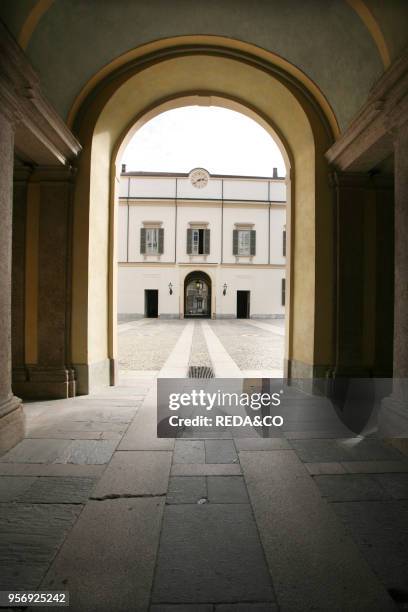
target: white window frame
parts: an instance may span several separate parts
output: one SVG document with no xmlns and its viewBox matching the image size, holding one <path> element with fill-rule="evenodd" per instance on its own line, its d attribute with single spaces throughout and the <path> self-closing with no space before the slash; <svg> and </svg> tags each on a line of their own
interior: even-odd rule
<svg viewBox="0 0 408 612">
<path fill-rule="evenodd" d="M 238 229 L 238 256 L 250 256 L 251 252 L 251 229 Z"/>
<path fill-rule="evenodd" d="M 145 248 L 146 250 L 146 254 L 158 254 L 159 242 L 159 227 L 146 227 L 146 244 Z"/>
<path fill-rule="evenodd" d="M 198 255 L 199 253 L 199 228 L 192 228 L 192 243 L 191 241 L 192 249 L 192 254 L 194 255 Z"/>
</svg>

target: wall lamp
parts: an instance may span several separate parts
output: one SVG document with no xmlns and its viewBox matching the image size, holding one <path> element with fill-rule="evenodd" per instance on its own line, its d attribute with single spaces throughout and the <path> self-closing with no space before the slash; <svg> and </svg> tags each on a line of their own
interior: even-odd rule
<svg viewBox="0 0 408 612">
<path fill-rule="evenodd" d="M 223 286 L 223 294 L 225 297 L 227 290 L 227 283 L 225 282 Z"/>
<path fill-rule="evenodd" d="M 173 287 L 171 281 L 168 286 L 169 290 L 169 294 L 172 295 L 173 293 Z"/>
</svg>

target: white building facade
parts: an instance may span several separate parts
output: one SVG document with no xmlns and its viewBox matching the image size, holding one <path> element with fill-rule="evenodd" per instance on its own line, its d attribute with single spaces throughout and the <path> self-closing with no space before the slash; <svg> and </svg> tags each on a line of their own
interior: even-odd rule
<svg viewBox="0 0 408 612">
<path fill-rule="evenodd" d="M 118 258 L 118 320 L 125 321 L 145 317 L 174 318 L 197 317 L 226 318 L 282 318 L 285 310 L 286 220 L 286 179 L 277 177 L 274 170 L 274 178 L 210 175 L 205 169 L 197 168 L 186 174 L 122 172 L 120 179 L 117 252 Z"/>
</svg>

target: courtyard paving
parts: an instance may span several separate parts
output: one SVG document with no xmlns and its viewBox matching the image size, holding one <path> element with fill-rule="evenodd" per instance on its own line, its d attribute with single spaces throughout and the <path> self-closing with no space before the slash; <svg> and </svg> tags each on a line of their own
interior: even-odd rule
<svg viewBox="0 0 408 612">
<path fill-rule="evenodd" d="M 145 320 L 121 325 L 119 339 L 121 373 L 120 384 L 86 397 L 26 404 L 27 437 L 0 459 L 0 589 L 48 589 L 69 591 L 72 611 L 208 612 L 380 611 L 406 609 L 408 585 L 408 461 L 400 453 L 380 440 L 346 436 L 346 429 L 328 432 L 329 422 L 319 429 L 320 411 L 307 423 L 295 392 L 291 398 L 294 417 L 279 437 L 238 437 L 228 431 L 190 436 L 187 430 L 177 439 L 156 438 L 156 377 L 186 376 L 189 365 L 211 365 L 217 376 L 243 376 L 281 371 L 284 339 L 282 321 L 163 321 Z"/>
</svg>

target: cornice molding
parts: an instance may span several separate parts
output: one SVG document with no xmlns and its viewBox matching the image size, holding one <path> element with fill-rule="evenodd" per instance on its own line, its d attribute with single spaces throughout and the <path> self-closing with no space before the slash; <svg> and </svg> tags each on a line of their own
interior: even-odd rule
<svg viewBox="0 0 408 612">
<path fill-rule="evenodd" d="M 54 109 L 41 92 L 39 78 L 23 52 L 4 25 L 0 21 L 0 111 L 14 125 L 15 139 L 15 147 L 22 157 L 34 163 L 65 164 L 77 156 L 81 149 L 81 145 Z"/>
<path fill-rule="evenodd" d="M 368 172 L 393 153 L 393 142 L 399 130 L 408 120 L 408 48 L 404 53 L 393 63 L 374 86 L 371 91 L 367 101 L 350 125 L 326 153 L 326 158 L 337 170 L 359 172 Z"/>
</svg>

